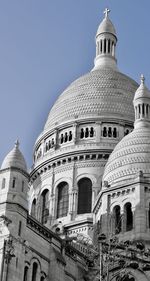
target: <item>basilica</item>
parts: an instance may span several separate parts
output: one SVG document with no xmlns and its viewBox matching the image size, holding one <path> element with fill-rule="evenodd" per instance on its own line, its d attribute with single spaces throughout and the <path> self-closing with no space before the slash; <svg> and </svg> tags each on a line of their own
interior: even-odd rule
<svg viewBox="0 0 150 281">
<path fill-rule="evenodd" d="M 7 154 L 2 163 L 0 171 L 0 281 L 7 281 L 111 281 L 150 281 L 150 92 L 145 84 L 145 78 L 141 74 L 140 85 L 131 78 L 120 72 L 117 65 L 116 50 L 118 40 L 115 28 L 109 17 L 109 9 L 105 9 L 103 19 L 96 32 L 96 54 L 93 68 L 90 72 L 74 81 L 58 98 L 50 111 L 42 131 L 35 143 L 33 150 L 33 165 L 30 171 L 27 167 L 25 159 L 19 148 L 19 140 L 15 143 L 14 148 Z"/>
</svg>

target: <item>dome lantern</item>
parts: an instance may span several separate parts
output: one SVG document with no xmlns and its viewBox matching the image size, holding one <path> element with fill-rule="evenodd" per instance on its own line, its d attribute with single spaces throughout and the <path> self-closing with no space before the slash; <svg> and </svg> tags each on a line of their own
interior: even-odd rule
<svg viewBox="0 0 150 281">
<path fill-rule="evenodd" d="M 96 35 L 96 51 L 95 66 L 93 70 L 106 66 L 107 67 L 117 69 L 117 62 L 115 56 L 115 52 L 117 40 L 116 32 L 114 27 L 111 21 L 110 20 L 108 15 L 110 11 L 107 7 L 104 11 L 104 13 L 105 15 L 103 20 L 99 26 Z"/>
<path fill-rule="evenodd" d="M 141 78 L 141 83 L 136 92 L 135 93 L 134 99 L 133 101 L 135 112 L 135 128 L 137 127 L 146 126 L 150 126 L 150 92 L 146 86 L 145 85 L 145 78 L 142 73 Z"/>
</svg>

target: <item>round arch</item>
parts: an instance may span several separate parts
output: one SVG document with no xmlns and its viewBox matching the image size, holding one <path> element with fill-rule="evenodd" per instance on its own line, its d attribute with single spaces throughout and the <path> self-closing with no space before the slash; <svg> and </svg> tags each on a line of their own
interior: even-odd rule
<svg viewBox="0 0 150 281">
<path fill-rule="evenodd" d="M 57 185 L 56 189 L 57 187 L 57 204 L 56 217 L 58 218 L 67 216 L 68 212 L 69 204 L 69 186 L 68 182 L 64 181 L 62 181 Z"/>
<path fill-rule="evenodd" d="M 77 212 L 78 214 L 91 213 L 92 201 L 92 183 L 91 179 L 87 177 L 84 177 L 80 179 L 77 184 L 78 188 L 78 205 Z"/>
</svg>

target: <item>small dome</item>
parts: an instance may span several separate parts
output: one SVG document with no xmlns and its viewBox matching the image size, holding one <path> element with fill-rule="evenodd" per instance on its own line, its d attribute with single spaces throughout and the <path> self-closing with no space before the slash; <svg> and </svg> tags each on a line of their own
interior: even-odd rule
<svg viewBox="0 0 150 281">
<path fill-rule="evenodd" d="M 98 34 L 106 33 L 110 33 L 114 35 L 115 37 L 116 35 L 116 31 L 113 24 L 112 23 L 108 16 L 108 12 L 109 12 L 111 11 L 107 9 L 103 12 L 105 13 L 105 17 L 99 26 L 97 32 L 96 36 L 100 35 Z"/>
<path fill-rule="evenodd" d="M 116 146 L 114 150 L 110 156 L 106 165 L 103 177 L 103 181 L 108 183 L 110 185 L 123 180 L 127 181 L 127 180 L 132 178 L 136 176 L 135 175 L 141 171 L 147 176 L 148 174 L 150 177 L 150 129 L 145 127 L 146 128 L 142 128 L 136 129 L 128 135 L 123 138 Z"/>
<path fill-rule="evenodd" d="M 1 169 L 4 169 L 12 167 L 18 168 L 22 170 L 27 171 L 27 166 L 23 155 L 19 149 L 19 143 L 18 140 L 15 144 L 14 148 L 7 154 L 3 161 L 2 166 L 1 164 Z"/>
<path fill-rule="evenodd" d="M 142 74 L 141 77 L 141 83 L 137 90 L 136 90 L 134 98 L 134 102 L 138 100 L 138 99 L 145 98 L 150 98 L 150 92 L 147 87 L 146 87 L 144 82 L 145 80 L 144 76 Z"/>
</svg>

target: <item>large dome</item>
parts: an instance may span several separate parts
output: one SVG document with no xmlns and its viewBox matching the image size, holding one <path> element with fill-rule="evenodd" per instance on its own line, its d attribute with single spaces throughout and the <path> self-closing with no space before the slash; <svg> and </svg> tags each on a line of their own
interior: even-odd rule
<svg viewBox="0 0 150 281">
<path fill-rule="evenodd" d="M 141 171 L 146 175 L 150 175 L 150 128 L 143 128 L 135 129 L 135 130 L 125 137 L 119 142 L 110 156 L 105 169 L 104 173 L 103 180 L 108 182 L 108 184 L 112 184 L 116 182 L 133 178 L 137 173 Z"/>
<path fill-rule="evenodd" d="M 69 86 L 59 97 L 50 111 L 48 118 L 45 125 L 44 130 L 49 130 L 56 126 L 69 121 L 85 119 L 90 117 L 101 118 L 101 117 L 123 119 L 128 120 L 133 122 L 134 118 L 134 112 L 132 102 L 134 93 L 138 86 L 136 82 L 127 76 L 115 70 L 110 68 L 106 68 L 102 67 L 89 73 L 78 79 Z"/>
</svg>

